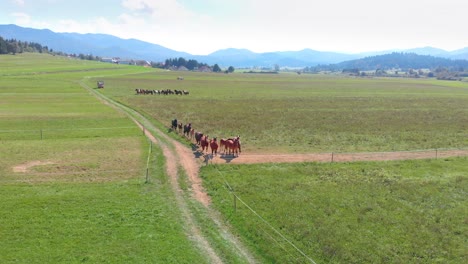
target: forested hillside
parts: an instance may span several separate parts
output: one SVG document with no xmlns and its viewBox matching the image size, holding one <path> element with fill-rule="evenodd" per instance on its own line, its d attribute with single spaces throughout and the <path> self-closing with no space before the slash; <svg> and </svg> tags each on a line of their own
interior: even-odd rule
<svg viewBox="0 0 468 264">
<path fill-rule="evenodd" d="M 360 59 L 347 61 L 336 64 L 324 65 L 319 65 L 312 69 L 319 70 L 327 70 L 340 71 L 344 69 L 357 69 L 361 71 L 398 69 L 406 70 L 411 69 L 430 69 L 445 68 L 450 70 L 463 71 L 463 69 L 468 68 L 468 60 L 454 60 L 443 58 L 426 55 L 420 55 L 413 53 L 399 53 L 395 52 L 393 53 L 384 55 L 372 56 Z"/>
<path fill-rule="evenodd" d="M 43 46 L 40 44 L 32 42 L 18 41 L 14 39 L 7 40 L 3 39 L 0 35 L 0 54 L 13 54 L 27 52 L 37 52 L 41 53 L 45 52 L 45 53 L 49 52 L 49 50 L 47 46 Z"/>
</svg>

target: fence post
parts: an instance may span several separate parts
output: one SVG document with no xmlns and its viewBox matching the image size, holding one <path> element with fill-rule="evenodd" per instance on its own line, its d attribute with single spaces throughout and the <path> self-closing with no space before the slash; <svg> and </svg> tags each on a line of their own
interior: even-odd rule
<svg viewBox="0 0 468 264">
<path fill-rule="evenodd" d="M 41 141 L 43 138 L 43 130 L 41 128 L 40 133 Z"/>
<path fill-rule="evenodd" d="M 438 159 L 438 149 L 436 147 L 436 159 Z"/>
<path fill-rule="evenodd" d="M 145 127 L 143 126 L 142 132 L 143 130 L 143 135 L 145 135 Z"/>
<path fill-rule="evenodd" d="M 233 192 L 234 206 L 234 211 L 235 213 L 237 208 L 236 203 L 236 196 Z"/>
<path fill-rule="evenodd" d="M 334 160 L 334 153 L 332 152 L 331 161 L 333 164 Z"/>
<path fill-rule="evenodd" d="M 152 141 L 150 141 L 150 146 L 147 160 L 146 175 L 146 179 L 145 183 L 149 183 L 149 164 L 151 156 L 152 150 Z"/>
</svg>

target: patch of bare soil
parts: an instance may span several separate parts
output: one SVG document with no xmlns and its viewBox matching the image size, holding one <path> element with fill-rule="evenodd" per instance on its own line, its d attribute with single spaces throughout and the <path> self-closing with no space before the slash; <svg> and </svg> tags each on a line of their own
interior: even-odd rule
<svg viewBox="0 0 468 264">
<path fill-rule="evenodd" d="M 36 160 L 38 161 L 32 161 L 22 164 L 17 165 L 12 168 L 14 173 L 25 173 L 29 171 L 32 167 L 39 166 L 55 164 L 54 162 L 48 161 L 40 161 Z"/>
</svg>

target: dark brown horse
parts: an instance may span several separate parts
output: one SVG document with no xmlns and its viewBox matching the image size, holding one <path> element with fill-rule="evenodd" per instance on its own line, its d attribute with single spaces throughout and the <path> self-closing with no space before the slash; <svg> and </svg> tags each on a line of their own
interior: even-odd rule
<svg viewBox="0 0 468 264">
<path fill-rule="evenodd" d="M 200 142 L 202 149 L 202 154 L 205 150 L 205 147 L 208 152 L 209 140 L 208 135 L 204 135 L 206 136 L 202 136 Z"/>
<path fill-rule="evenodd" d="M 177 129 L 178 123 L 177 119 L 175 119 L 171 121 L 171 129 L 175 131 Z"/>
<path fill-rule="evenodd" d="M 202 136 L 203 138 L 203 133 L 201 132 L 197 132 L 199 131 L 195 132 L 195 136 L 196 144 L 199 145 L 200 145 L 201 141 Z"/>
<path fill-rule="evenodd" d="M 183 132 L 184 134 L 188 139 L 189 135 L 189 134 L 192 128 L 191 127 L 191 123 L 184 125 L 184 129 Z"/>
</svg>

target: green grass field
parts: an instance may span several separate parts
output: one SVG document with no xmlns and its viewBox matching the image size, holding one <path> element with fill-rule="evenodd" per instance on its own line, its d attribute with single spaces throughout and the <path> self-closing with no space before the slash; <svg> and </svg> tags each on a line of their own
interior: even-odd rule
<svg viewBox="0 0 468 264">
<path fill-rule="evenodd" d="M 164 158 L 157 148 L 150 158 L 151 184 L 145 184 L 145 170 L 149 143 L 138 128 L 129 118 L 97 100 L 78 84 L 79 80 L 103 75 L 132 74 L 148 70 L 138 67 L 128 67 L 35 54 L 0 55 L 0 201 L 0 263 L 170 263 L 207 262 L 194 244 L 188 239 L 173 197 L 173 193 L 164 171 Z"/>
<path fill-rule="evenodd" d="M 0 55 L 0 200 L 0 263 L 207 263 L 206 258 L 187 236 L 164 166 L 164 156 L 157 147 L 150 157 L 150 184 L 144 182 L 149 143 L 142 133 L 128 117 L 92 96 L 79 82 L 95 88 L 97 80 L 105 80 L 106 87 L 98 92 L 152 117 L 156 127 L 168 126 L 172 118 L 191 123 L 198 130 L 220 138 L 241 134 L 244 152 L 280 153 L 336 151 L 382 151 L 439 148 L 466 148 L 468 144 L 468 83 L 419 79 L 358 79 L 335 76 L 280 74 L 276 75 L 183 73 L 77 60 L 41 54 Z M 200 174 L 215 207 L 262 263 L 304 263 L 311 259 L 319 263 L 463 263 L 468 261 L 466 250 L 467 230 L 468 164 L 466 157 L 444 159 L 380 162 L 272 164 L 203 166 Z M 135 95 L 134 88 L 153 89 L 183 89 L 191 91 L 189 96 Z M 194 202 L 189 204 L 207 233 L 216 233 L 205 211 Z M 221 234 L 210 234 L 210 239 L 225 258 L 230 254 Z M 190 191 L 185 177 L 178 179 L 184 191 Z M 186 77 L 183 81 L 176 80 L 179 75 Z"/>
<path fill-rule="evenodd" d="M 318 75 L 299 75 L 287 74 L 269 75 L 236 73 L 232 74 L 208 74 L 159 71 L 138 75 L 106 78 L 107 88 L 102 91 L 105 95 L 145 112 L 160 122 L 169 126 L 169 121 L 175 118 L 184 123 L 191 122 L 194 128 L 211 136 L 226 137 L 241 135 L 244 150 L 248 152 L 280 152 L 284 153 L 385 151 L 430 149 L 439 148 L 459 148 L 468 146 L 468 83 L 439 81 L 422 79 L 368 79 Z M 191 95 L 183 96 L 136 95 L 134 88 L 151 89 L 170 89 L 189 90 Z M 186 78 L 182 81 L 176 79 L 181 73 Z"/>
<path fill-rule="evenodd" d="M 468 164 L 466 158 L 438 160 L 329 164 L 275 164 L 204 167 L 201 173 L 215 206 L 246 240 L 253 250 L 264 257 L 263 262 L 302 263 L 314 258 L 318 263 L 463 263 L 468 257 L 464 249 L 467 239 L 466 210 Z M 468 144 L 468 83 L 407 79 L 360 79 L 332 76 L 282 74 L 278 75 L 214 74 L 184 73 L 185 81 L 177 81 L 178 72 L 159 71 L 154 73 L 113 78 L 106 80 L 111 88 L 101 92 L 148 114 L 166 126 L 175 117 L 184 122 L 191 122 L 197 130 L 221 137 L 241 134 L 244 152 L 276 153 L 281 152 L 320 152 L 324 151 L 347 152 L 407 150 L 442 148 L 466 148 Z M 190 90 L 190 96 L 135 95 L 134 88 Z M 234 206 L 233 194 L 227 190 L 228 183 L 240 198 Z M 281 238 L 276 231 L 286 236 Z"/>
<path fill-rule="evenodd" d="M 466 244 L 468 237 L 467 217 L 468 207 L 468 159 L 464 157 L 440 160 L 341 163 L 323 164 L 316 163 L 204 166 L 201 174 L 215 206 L 238 231 L 245 237 L 266 263 L 308 263 L 309 258 L 319 263 L 465 263 L 468 259 Z M 234 193 L 238 198 L 234 204 Z"/>
</svg>

